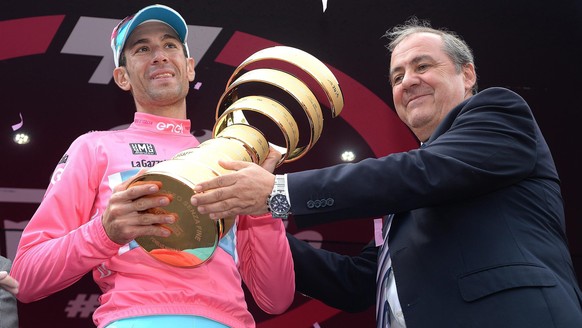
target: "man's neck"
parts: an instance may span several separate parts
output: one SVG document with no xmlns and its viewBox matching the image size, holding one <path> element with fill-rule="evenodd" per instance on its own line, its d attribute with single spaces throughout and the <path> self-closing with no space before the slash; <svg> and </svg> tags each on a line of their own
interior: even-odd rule
<svg viewBox="0 0 582 328">
<path fill-rule="evenodd" d="M 175 105 L 169 106 L 150 106 L 146 107 L 136 104 L 136 111 L 154 115 L 162 116 L 171 118 L 182 119 L 187 119 L 185 102 L 179 105 L 173 106 Z"/>
</svg>

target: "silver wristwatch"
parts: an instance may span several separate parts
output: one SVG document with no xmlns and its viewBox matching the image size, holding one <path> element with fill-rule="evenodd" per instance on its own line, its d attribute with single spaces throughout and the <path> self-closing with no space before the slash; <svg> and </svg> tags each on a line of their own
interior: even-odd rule
<svg viewBox="0 0 582 328">
<path fill-rule="evenodd" d="M 273 218 L 287 219 L 290 213 L 290 203 L 288 194 L 287 190 L 287 186 L 286 175 L 275 175 L 275 183 L 272 192 L 268 198 L 267 203 L 268 208 Z"/>
</svg>

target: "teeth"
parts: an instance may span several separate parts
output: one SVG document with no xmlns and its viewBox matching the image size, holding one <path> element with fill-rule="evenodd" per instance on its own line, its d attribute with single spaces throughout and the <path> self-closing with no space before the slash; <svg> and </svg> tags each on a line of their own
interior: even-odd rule
<svg viewBox="0 0 582 328">
<path fill-rule="evenodd" d="M 164 73 L 164 74 L 157 75 L 153 78 L 156 79 L 161 78 L 172 77 L 172 74 L 168 73 Z"/>
</svg>

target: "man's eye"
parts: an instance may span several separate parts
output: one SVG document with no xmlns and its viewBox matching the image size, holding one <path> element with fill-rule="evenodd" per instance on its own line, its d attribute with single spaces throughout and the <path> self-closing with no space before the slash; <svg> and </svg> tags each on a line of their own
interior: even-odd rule
<svg viewBox="0 0 582 328">
<path fill-rule="evenodd" d="M 403 78 L 403 76 L 402 75 L 398 75 L 394 77 L 393 77 L 392 81 L 392 85 L 396 85 L 401 83 Z"/>
<path fill-rule="evenodd" d="M 429 65 L 427 64 L 420 64 L 419 66 L 418 64 L 417 70 L 421 72 L 422 72 L 426 71 L 429 67 Z"/>
<path fill-rule="evenodd" d="M 173 43 L 170 43 L 166 44 L 166 47 L 169 48 L 176 48 L 178 47 L 177 44 Z"/>
<path fill-rule="evenodd" d="M 143 52 L 147 52 L 149 50 L 148 47 L 144 46 L 137 48 L 136 53 Z"/>
</svg>

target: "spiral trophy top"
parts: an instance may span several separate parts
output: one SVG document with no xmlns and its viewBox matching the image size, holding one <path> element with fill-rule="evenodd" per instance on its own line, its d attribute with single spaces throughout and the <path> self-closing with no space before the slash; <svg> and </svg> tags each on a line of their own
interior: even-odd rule
<svg viewBox="0 0 582 328">
<path fill-rule="evenodd" d="M 250 56 L 237 67 L 227 83 L 226 89 L 218 103 L 216 114 L 217 123 L 214 128 L 213 135 L 217 134 L 230 124 L 239 123 L 252 124 L 244 114 L 245 111 L 259 112 L 265 115 L 280 127 L 287 143 L 285 147 L 271 143 L 271 145 L 282 153 L 282 163 L 296 160 L 306 154 L 314 145 L 320 137 L 323 127 L 323 119 L 321 109 L 321 103 L 328 102 L 333 118 L 340 114 L 344 105 L 343 95 L 338 81 L 329 68 L 322 62 L 312 55 L 299 49 L 286 46 L 276 46 L 260 50 Z M 276 97 L 284 92 L 291 97 L 296 104 L 287 102 L 280 105 L 287 111 L 280 111 L 275 115 L 265 113 L 267 105 L 259 103 L 246 107 L 241 105 L 240 101 L 245 99 L 250 92 L 255 96 L 257 87 L 252 88 L 252 84 L 261 84 L 270 88 L 263 88 L 264 97 Z M 293 106 L 299 105 L 306 117 L 309 127 L 309 141 L 292 127 L 286 127 L 283 123 L 289 115 L 296 117 L 295 113 L 291 113 Z M 318 99 L 310 88 L 313 84 L 298 78 L 293 72 L 299 70 L 305 73 L 321 88 L 327 99 Z M 260 64 L 277 63 L 287 64 L 291 72 L 284 71 L 284 68 L 264 67 Z M 291 144 L 300 144 L 296 147 L 292 147 L 287 141 L 288 136 Z M 280 96 L 276 100 L 283 103 L 285 98 Z M 245 72 L 245 70 L 254 66 L 260 67 Z"/>
<path fill-rule="evenodd" d="M 335 76 L 325 64 L 311 54 L 299 49 L 287 46 L 275 46 L 257 51 L 246 59 L 236 68 L 227 84 L 229 87 L 240 75 L 244 69 L 255 63 L 268 60 L 282 61 L 302 70 L 314 79 L 322 89 L 327 97 L 333 117 L 339 116 L 344 106 L 343 95 L 338 81 Z"/>
</svg>

